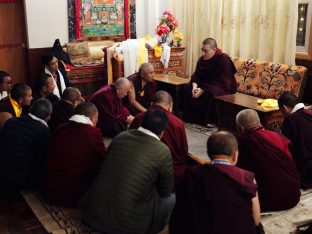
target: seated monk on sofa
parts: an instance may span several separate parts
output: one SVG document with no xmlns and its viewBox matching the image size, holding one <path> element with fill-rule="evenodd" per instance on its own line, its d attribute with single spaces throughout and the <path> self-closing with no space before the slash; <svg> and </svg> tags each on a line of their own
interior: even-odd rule
<svg viewBox="0 0 312 234">
<path fill-rule="evenodd" d="M 195 72 L 192 76 L 189 85 L 186 86 L 184 97 L 183 117 L 184 121 L 199 124 L 205 126 L 209 123 L 215 122 L 215 116 L 213 112 L 213 106 L 212 97 L 222 95 L 236 93 L 237 85 L 234 75 L 236 73 L 236 69 L 230 57 L 219 49 L 215 40 L 211 38 L 208 38 L 203 41 L 201 49 L 202 51 L 202 57 L 198 60 Z"/>
<path fill-rule="evenodd" d="M 62 69 L 59 69 L 58 62 L 59 62 L 57 58 L 55 57 L 53 53 L 44 53 L 41 58 L 42 62 L 45 67 L 44 72 L 52 76 L 54 81 L 55 86 L 53 92 L 56 96 L 60 98 L 61 97 L 63 92 L 66 88 L 66 87 L 70 87 L 71 85 L 66 74 L 66 71 Z"/>
<path fill-rule="evenodd" d="M 231 133 L 225 132 L 216 132 L 209 137 L 207 143 L 207 153 L 212 160 L 211 165 L 201 165 L 188 168 L 182 181 L 178 187 L 176 193 L 176 205 L 170 219 L 169 229 L 171 234 L 192 234 L 215 233 L 241 233 L 256 234 L 257 227 L 260 223 L 260 213 L 259 202 L 257 194 L 257 187 L 253 173 L 239 168 L 235 167 L 238 157 L 238 147 L 236 139 Z"/>
<path fill-rule="evenodd" d="M 132 87 L 129 91 L 127 97 L 125 97 L 124 102 L 125 105 L 132 115 L 136 115 L 140 112 L 145 112 L 151 105 L 152 97 L 156 91 L 156 83 L 154 79 L 155 74 L 153 65 L 149 63 L 142 63 L 139 69 L 139 72 L 132 75 L 126 78 L 132 82 Z"/>
<path fill-rule="evenodd" d="M 98 119 L 98 112 L 96 107 L 92 103 L 86 102 L 78 105 L 75 109 L 74 114 L 66 123 L 62 125 L 55 131 L 50 140 L 47 152 L 48 152 L 43 183 L 43 192 L 50 202 L 61 205 L 70 206 L 74 206 L 93 181 L 102 164 L 106 150 L 103 141 L 101 131 L 96 126 Z"/>
<path fill-rule="evenodd" d="M 105 86 L 99 90 L 90 97 L 89 101 L 95 104 L 99 112 L 99 120 L 97 126 L 101 129 L 104 136 L 110 137 L 114 137 L 121 132 L 126 130 L 128 124 L 130 124 L 134 117 L 130 113 L 127 108 L 123 105 L 122 100 L 127 94 L 131 87 L 131 83 L 128 79 L 124 78 L 120 78 L 113 84 Z"/>
<path fill-rule="evenodd" d="M 300 196 L 300 178 L 297 171 L 295 163 L 289 150 L 289 140 L 275 132 L 264 129 L 260 123 L 260 121 L 257 111 L 250 109 L 239 111 L 236 120 L 238 132 L 242 134 L 238 138 L 240 156 L 238 161 L 237 166 L 252 172 L 256 174 L 255 175 L 258 187 L 261 211 L 265 212 L 270 211 L 277 211 L 289 209 L 293 207 L 299 202 Z"/>
</svg>

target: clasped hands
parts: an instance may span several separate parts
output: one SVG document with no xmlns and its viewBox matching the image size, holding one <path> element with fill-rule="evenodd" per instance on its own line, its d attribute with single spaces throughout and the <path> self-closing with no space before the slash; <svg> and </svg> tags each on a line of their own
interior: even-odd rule
<svg viewBox="0 0 312 234">
<path fill-rule="evenodd" d="M 196 86 L 198 85 L 195 83 L 193 83 L 192 94 L 192 98 L 199 98 L 204 92 L 204 90 Z"/>
<path fill-rule="evenodd" d="M 130 115 L 128 115 L 126 121 L 127 124 L 130 124 L 134 118 L 134 116 Z"/>
</svg>

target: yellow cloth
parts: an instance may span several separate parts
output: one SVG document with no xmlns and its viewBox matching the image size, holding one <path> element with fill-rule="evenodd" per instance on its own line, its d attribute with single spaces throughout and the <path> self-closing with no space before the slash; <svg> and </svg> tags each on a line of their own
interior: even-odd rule
<svg viewBox="0 0 312 234">
<path fill-rule="evenodd" d="M 154 53 L 155 57 L 160 57 L 162 53 L 162 47 L 161 47 L 156 44 L 154 47 L 154 51 L 156 51 Z"/>
<path fill-rule="evenodd" d="M 139 68 L 141 64 L 148 62 L 148 54 L 147 50 L 145 46 L 145 39 L 141 38 L 139 38 L 139 43 L 138 56 L 137 67 L 136 65 L 137 69 L 136 70 L 138 70 L 138 68 Z"/>
<path fill-rule="evenodd" d="M 22 108 L 21 107 L 14 99 L 10 98 L 9 98 L 11 103 L 16 115 L 16 117 L 20 117 L 22 112 Z"/>
<path fill-rule="evenodd" d="M 276 99 L 259 99 L 258 101 L 258 105 L 259 103 L 262 107 L 267 108 L 276 108 L 278 107 L 278 103 Z"/>
</svg>

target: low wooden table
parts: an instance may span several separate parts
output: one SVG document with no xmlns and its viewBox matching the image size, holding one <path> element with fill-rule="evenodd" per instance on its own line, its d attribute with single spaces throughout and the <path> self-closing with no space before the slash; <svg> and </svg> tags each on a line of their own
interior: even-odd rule
<svg viewBox="0 0 312 234">
<path fill-rule="evenodd" d="M 157 83 L 157 90 L 164 90 L 168 92 L 172 95 L 174 104 L 173 110 L 178 116 L 181 114 L 180 110 L 182 109 L 181 106 L 183 94 L 182 96 L 183 88 L 185 84 L 189 83 L 190 79 L 184 78 L 179 77 L 174 75 L 160 74 L 155 74 L 155 79 Z"/>
<path fill-rule="evenodd" d="M 225 130 L 233 132 L 236 132 L 236 116 L 238 112 L 244 109 L 253 109 L 257 111 L 259 115 L 262 125 L 267 129 L 275 131 L 280 132 L 283 120 L 283 116 L 281 112 L 280 112 L 278 108 L 264 108 L 257 103 L 260 98 L 240 93 L 233 94 L 214 97 L 217 114 L 218 122 L 218 130 Z"/>
</svg>

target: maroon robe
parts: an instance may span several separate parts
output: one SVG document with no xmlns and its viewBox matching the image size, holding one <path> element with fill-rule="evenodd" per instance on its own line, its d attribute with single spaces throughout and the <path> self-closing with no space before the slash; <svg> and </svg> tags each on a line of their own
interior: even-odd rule
<svg viewBox="0 0 312 234">
<path fill-rule="evenodd" d="M 52 203 L 69 206 L 74 206 L 93 181 L 99 170 L 102 164 L 106 150 L 102 138 L 101 130 L 99 129 L 87 124 L 83 124 L 70 121 L 60 126 L 51 137 L 48 148 L 48 152 L 42 190 L 47 199 Z"/>
<path fill-rule="evenodd" d="M 5 98 L 1 100 L 0 101 L 0 112 L 7 112 L 11 114 L 12 114 L 13 117 L 16 117 L 16 114 L 12 105 L 10 101 L 10 98 L 8 97 L 6 98 Z"/>
<path fill-rule="evenodd" d="M 282 128 L 282 132 L 286 137 L 290 139 L 292 143 L 291 150 L 299 172 L 301 177 L 301 188 L 312 188 L 312 110 L 304 110 L 303 108 L 285 117 Z"/>
<path fill-rule="evenodd" d="M 135 93 L 136 97 L 136 101 L 140 103 L 141 105 L 147 109 L 151 107 L 152 98 L 156 91 L 156 81 L 154 80 L 151 82 L 147 82 L 145 86 L 142 89 L 142 78 L 139 73 L 135 73 L 127 78 L 129 80 L 133 83 Z M 132 113 L 130 114 L 135 115 L 139 113 L 140 111 L 138 110 L 130 104 L 128 99 L 126 96 L 124 102 L 127 109 Z"/>
<path fill-rule="evenodd" d="M 99 119 L 97 127 L 101 128 L 103 135 L 110 137 L 114 137 L 121 132 L 127 129 L 127 124 L 126 122 L 127 118 L 130 114 L 127 108 L 123 106 L 122 100 L 117 97 L 116 89 L 114 85 L 107 85 L 99 90 L 90 97 L 89 101 L 95 104 L 98 110 L 99 114 Z"/>
<path fill-rule="evenodd" d="M 7 97 L 1 100 L 0 101 L 0 112 L 7 112 L 11 114 L 12 114 L 13 117 L 16 117 L 16 114 L 14 109 L 9 98 L 10 97 Z M 28 115 L 30 107 L 31 106 L 22 106 L 22 111 L 21 116 L 25 116 Z"/>
<path fill-rule="evenodd" d="M 205 126 L 208 122 L 215 122 L 216 116 L 212 116 L 212 112 L 211 110 L 213 107 L 212 97 L 222 95 L 235 93 L 237 89 L 237 84 L 234 75 L 236 73 L 236 69 L 231 59 L 228 55 L 223 53 L 220 49 L 217 49 L 216 53 L 211 59 L 207 60 L 203 60 L 202 56 L 198 61 L 195 71 L 191 78 L 191 82 L 186 87 L 184 96 L 184 100 L 183 119 L 187 122 L 197 123 Z M 193 82 L 197 83 L 199 88 L 204 89 L 204 94 L 198 98 L 192 98 L 192 84 Z"/>
<path fill-rule="evenodd" d="M 258 189 L 261 212 L 272 211 L 276 211 L 289 209 L 295 206 L 300 201 L 300 178 L 297 171 L 295 163 L 288 148 L 289 142 L 287 139 L 277 133 L 265 129 L 261 126 L 259 126 L 238 137 L 239 149 L 239 157 L 237 166 L 255 173 Z"/>
<path fill-rule="evenodd" d="M 69 103 L 63 100 L 60 100 L 53 104 L 53 106 L 51 116 L 47 123 L 48 123 L 49 126 L 52 133 L 58 126 L 68 121 L 71 116 L 73 115 L 74 111 L 74 106 Z"/>
<path fill-rule="evenodd" d="M 163 142 L 167 145 L 171 152 L 172 157 L 173 161 L 174 179 L 174 185 L 175 189 L 183 177 L 186 167 L 186 158 L 188 154 L 188 144 L 184 124 L 181 120 L 171 113 L 155 103 L 152 108 L 161 110 L 165 112 L 168 116 L 169 122 L 161 140 Z M 129 129 L 136 129 L 141 126 L 142 120 L 145 113 L 139 113 L 134 119 L 131 123 Z"/>
<path fill-rule="evenodd" d="M 256 196 L 257 187 L 254 183 L 254 177 L 253 173 L 228 165 L 201 165 L 187 169 L 184 177 L 176 192 L 176 204 L 170 219 L 169 229 L 171 234 L 197 234 L 234 233 L 240 234 L 244 233 L 249 234 L 256 233 L 256 228 L 252 214 L 252 198 Z"/>
</svg>

